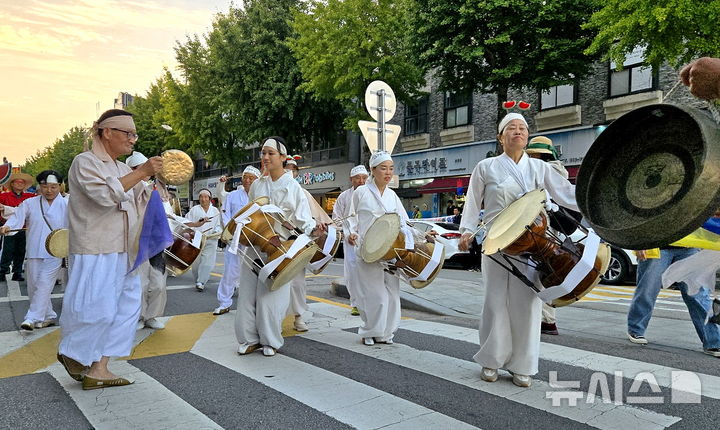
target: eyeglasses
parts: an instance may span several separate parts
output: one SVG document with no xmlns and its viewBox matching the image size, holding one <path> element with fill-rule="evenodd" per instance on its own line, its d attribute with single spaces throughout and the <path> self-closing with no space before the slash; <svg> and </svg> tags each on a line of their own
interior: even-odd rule
<svg viewBox="0 0 720 430">
<path fill-rule="evenodd" d="M 135 133 L 124 130 L 123 130 L 116 128 L 111 128 L 111 130 L 114 130 L 119 131 L 125 133 L 128 139 L 137 141 L 139 137 L 139 135 Z"/>
</svg>

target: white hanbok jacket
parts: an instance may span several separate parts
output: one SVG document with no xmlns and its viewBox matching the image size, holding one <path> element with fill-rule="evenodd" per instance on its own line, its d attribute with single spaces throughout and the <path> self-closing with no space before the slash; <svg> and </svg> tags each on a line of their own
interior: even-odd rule
<svg viewBox="0 0 720 430">
<path fill-rule="evenodd" d="M 44 196 L 39 195 L 25 200 L 15 209 L 13 214 L 9 217 L 5 225 L 12 229 L 20 229 L 27 221 L 26 258 L 55 258 L 47 252 L 45 245 L 46 239 L 51 231 L 44 219 L 41 209 L 41 204 L 48 222 L 52 228 L 54 230 L 68 227 L 67 208 L 67 200 L 58 195 L 50 205 Z"/>
<path fill-rule="evenodd" d="M 309 203 L 304 191 L 294 178 L 290 172 L 287 172 L 274 182 L 269 175 L 255 180 L 250 188 L 249 199 L 253 200 L 263 196 L 269 197 L 270 203 L 280 208 L 285 218 L 304 233 L 310 235 L 313 230 L 316 226 L 316 222 L 313 218 L 310 209 Z"/>
</svg>

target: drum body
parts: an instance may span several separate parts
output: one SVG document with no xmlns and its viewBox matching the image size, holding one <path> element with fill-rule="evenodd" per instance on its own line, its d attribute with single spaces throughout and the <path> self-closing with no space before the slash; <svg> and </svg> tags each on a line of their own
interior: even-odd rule
<svg viewBox="0 0 720 430">
<path fill-rule="evenodd" d="M 270 290 L 276 290 L 291 281 L 296 275 L 304 270 L 318 250 L 317 245 L 311 241 L 302 246 L 291 258 L 286 255 L 295 244 L 298 233 L 293 225 L 278 211 L 263 211 L 260 207 L 267 205 L 270 200 L 266 197 L 261 197 L 249 203 L 236 214 L 226 227 L 227 232 L 223 236 L 231 241 L 238 227 L 241 228 L 239 235 L 239 243 L 250 248 L 245 254 L 251 265 L 259 271 L 265 265 L 280 259 L 279 263 L 267 277 L 267 285 Z M 283 240 L 280 234 L 280 229 L 284 230 L 285 235 L 289 239 Z M 242 218 L 242 225 L 238 225 L 234 218 Z"/>
<path fill-rule="evenodd" d="M 174 242 L 169 248 L 164 251 L 168 258 L 166 258 L 166 269 L 174 276 L 179 276 L 185 273 L 192 265 L 199 256 L 205 244 L 206 238 L 203 236 L 199 241 L 195 240 L 195 235 L 200 233 L 191 228 L 170 219 L 172 233 L 174 238 Z"/>
<path fill-rule="evenodd" d="M 66 258 L 69 253 L 69 229 L 57 229 L 50 232 L 45 241 L 45 246 L 48 253 L 54 257 L 59 258 Z"/>
<path fill-rule="evenodd" d="M 488 232 L 486 240 L 483 244 L 483 254 L 491 255 L 499 252 L 511 256 L 525 257 L 532 261 L 539 276 L 539 281 L 543 286 L 550 287 L 560 285 L 581 259 L 584 248 L 582 243 L 563 244 L 557 236 L 548 232 L 548 217 L 544 210 L 545 194 L 543 190 L 536 190 L 528 193 L 504 209 L 494 220 Z M 607 269 L 610 257 L 610 248 L 606 243 L 600 243 L 592 270 L 567 294 L 555 299 L 549 304 L 554 307 L 566 306 L 580 300 L 598 284 L 600 277 Z"/>
<path fill-rule="evenodd" d="M 321 236 L 314 241 L 318 248 L 318 251 L 313 256 L 310 262 L 310 269 L 313 274 L 319 274 L 324 270 L 337 252 L 342 240 L 342 232 L 336 229 L 334 233 L 331 237 L 327 232 L 323 232 Z M 314 266 L 319 263 L 324 261 L 323 263 L 316 267 Z M 327 248 L 327 254 L 323 252 Z"/>
<path fill-rule="evenodd" d="M 411 228 L 415 245 L 413 249 L 405 249 L 405 234 L 400 231 L 400 217 L 396 214 L 391 213 L 380 216 L 368 229 L 360 249 L 360 255 L 366 263 L 395 260 L 394 266 L 402 271 L 402 278 L 409 284 L 415 288 L 423 288 L 433 281 L 438 274 L 443 265 L 445 257 L 444 250 L 440 244 L 427 241 L 424 234 L 415 229 Z M 430 264 L 432 268 L 426 270 Z"/>
</svg>

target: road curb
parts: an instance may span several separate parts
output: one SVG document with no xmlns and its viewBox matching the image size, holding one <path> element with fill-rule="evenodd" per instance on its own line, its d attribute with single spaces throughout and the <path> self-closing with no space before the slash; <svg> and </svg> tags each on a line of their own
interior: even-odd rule
<svg viewBox="0 0 720 430">
<path fill-rule="evenodd" d="M 458 312 L 452 309 L 422 298 L 401 290 L 400 293 L 401 308 L 418 311 L 444 316 L 449 316 L 467 318 L 474 318 L 474 316 Z M 343 278 L 331 281 L 330 291 L 333 295 L 344 298 L 349 299 L 349 294 Z"/>
</svg>

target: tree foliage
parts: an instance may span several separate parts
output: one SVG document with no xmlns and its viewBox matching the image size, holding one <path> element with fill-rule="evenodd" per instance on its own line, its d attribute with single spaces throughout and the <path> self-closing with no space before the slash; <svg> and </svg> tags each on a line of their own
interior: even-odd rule
<svg viewBox="0 0 720 430">
<path fill-rule="evenodd" d="M 334 99 L 340 101 L 349 115 L 345 122 L 345 127 L 357 129 L 357 120 L 368 116 L 363 106 L 365 89 L 370 82 L 379 79 L 388 83 L 400 100 L 408 102 L 417 96 L 419 87 L 424 84 L 424 70 L 417 64 L 410 51 L 408 38 L 409 30 L 407 10 L 410 0 L 313 0 L 304 9 L 295 11 L 292 24 L 295 34 L 289 41 L 305 81 L 301 87 L 313 93 L 317 99 Z"/>
<path fill-rule="evenodd" d="M 176 149 L 187 150 L 190 145 L 182 145 L 173 129 L 166 107 L 169 97 L 166 80 L 172 78 L 168 73 L 151 84 L 145 96 L 135 96 L 132 104 L 126 109 L 132 113 L 139 138 L 135 145 L 135 150 L 141 152 L 148 157 L 157 155 L 168 149 Z M 172 130 L 168 130 L 162 126 L 169 126 Z"/>
<path fill-rule="evenodd" d="M 602 9 L 594 14 L 586 27 L 599 31 L 588 52 L 592 54 L 602 53 L 605 58 L 622 64 L 627 54 L 639 46 L 645 47 L 645 58 L 648 63 L 657 66 L 665 60 L 676 67 L 698 56 L 720 56 L 720 33 L 717 26 L 720 21 L 720 0 L 703 1 L 691 0 L 607 0 Z"/>
<path fill-rule="evenodd" d="M 66 180 L 70 166 L 75 156 L 83 152 L 85 144 L 89 142 L 88 130 L 86 128 L 77 126 L 72 128 L 60 138 L 56 140 L 53 145 L 40 150 L 33 156 L 28 159 L 23 166 L 23 171 L 34 176 L 45 170 L 52 169 L 58 171 L 63 177 Z"/>
<path fill-rule="evenodd" d="M 507 99 L 508 88 L 535 88 L 541 90 L 557 85 L 570 83 L 588 73 L 594 58 L 584 53 L 594 37 L 594 31 L 581 27 L 597 8 L 597 0 L 494 0 L 482 1 L 450 0 L 414 0 L 411 9 L 414 46 L 419 58 L 434 69 L 441 80 L 441 87 L 450 90 L 473 90 L 498 94 L 497 116 L 503 113 L 501 103 Z"/>
</svg>

